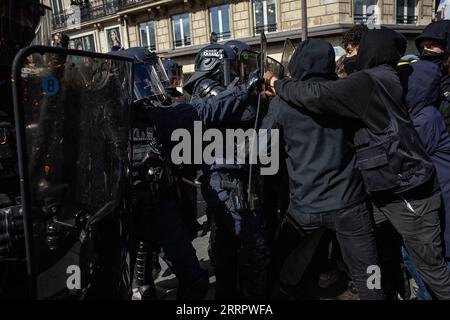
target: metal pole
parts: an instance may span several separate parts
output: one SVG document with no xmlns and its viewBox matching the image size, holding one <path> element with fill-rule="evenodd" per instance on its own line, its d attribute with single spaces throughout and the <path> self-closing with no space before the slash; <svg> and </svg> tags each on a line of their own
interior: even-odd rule
<svg viewBox="0 0 450 320">
<path fill-rule="evenodd" d="M 302 14 L 302 41 L 306 40 L 308 36 L 308 32 L 307 17 L 307 0 L 302 0 L 302 4 L 301 8 Z"/>
</svg>

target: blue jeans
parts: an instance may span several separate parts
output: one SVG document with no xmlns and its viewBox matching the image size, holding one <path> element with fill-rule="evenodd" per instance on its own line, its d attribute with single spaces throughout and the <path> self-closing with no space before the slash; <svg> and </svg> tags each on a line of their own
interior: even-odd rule
<svg viewBox="0 0 450 320">
<path fill-rule="evenodd" d="M 422 278 L 418 273 L 409 255 L 409 254 L 404 246 L 402 246 L 402 252 L 404 263 L 406 267 L 418 286 L 418 290 L 416 295 L 419 301 L 420 300 L 433 300 L 433 299 L 424 282 Z M 447 264 L 450 270 L 450 261 L 448 261 Z"/>
</svg>

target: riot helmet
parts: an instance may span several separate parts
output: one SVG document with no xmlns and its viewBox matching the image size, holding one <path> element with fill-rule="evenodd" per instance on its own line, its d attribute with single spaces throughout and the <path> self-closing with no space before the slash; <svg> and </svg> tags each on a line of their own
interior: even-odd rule
<svg viewBox="0 0 450 320">
<path fill-rule="evenodd" d="M 164 59 L 162 62 L 166 73 L 169 79 L 170 83 L 170 87 L 173 88 L 182 87 L 183 85 L 183 70 L 181 65 L 180 65 L 175 61 L 171 59 Z"/>
<path fill-rule="evenodd" d="M 134 91 L 134 103 L 138 103 L 146 101 L 156 101 L 162 103 L 166 101 L 168 97 L 165 88 L 169 87 L 170 83 L 161 60 L 154 52 L 152 52 L 145 48 L 136 47 L 120 51 L 115 51 L 110 54 L 131 58 L 134 59 L 133 74 L 134 81 L 133 85 Z"/>
<path fill-rule="evenodd" d="M 0 3 L 0 66 L 9 70 L 16 54 L 20 49 L 32 43 L 47 45 L 50 43 L 51 32 L 50 28 L 51 16 L 51 8 L 40 3 L 40 0 L 2 0 Z"/>
<path fill-rule="evenodd" d="M 207 46 L 200 50 L 195 59 L 195 71 L 186 83 L 183 89 L 191 95 L 194 90 L 196 84 L 201 80 L 206 78 L 217 81 L 222 86 L 226 87 L 237 78 L 239 78 L 239 67 L 238 58 L 234 50 L 230 47 L 226 45 L 217 44 L 213 44 Z"/>
<path fill-rule="evenodd" d="M 225 43 L 225 45 L 230 46 L 236 54 L 238 58 L 239 64 L 239 70 L 240 82 L 242 83 L 247 81 L 250 74 L 251 73 L 258 69 L 259 54 L 251 49 L 250 45 L 238 40 L 230 40 Z"/>
</svg>

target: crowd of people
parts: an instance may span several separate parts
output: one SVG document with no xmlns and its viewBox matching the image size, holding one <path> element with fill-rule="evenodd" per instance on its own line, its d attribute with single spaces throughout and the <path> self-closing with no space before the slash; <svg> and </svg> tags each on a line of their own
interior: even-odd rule
<svg viewBox="0 0 450 320">
<path fill-rule="evenodd" d="M 83 217 L 92 201 L 79 184 L 91 179 L 108 180 L 99 173 L 94 177 L 95 166 L 78 164 L 75 156 L 64 158 L 64 168 L 78 167 L 85 174 L 86 181 L 48 168 L 45 180 L 63 182 L 66 190 L 75 190 L 70 198 L 61 196 L 50 213 L 46 211 L 42 223 L 39 253 L 56 255 L 52 241 L 71 247 L 54 226 L 61 212 L 76 212 L 78 236 L 69 241 L 80 241 L 85 270 L 85 291 L 117 293 L 116 286 L 125 289 L 125 298 L 131 298 L 131 284 L 122 282 L 124 277 L 114 284 L 93 269 L 116 275 L 126 271 L 118 261 L 124 251 L 130 256 L 129 270 L 134 277 L 142 299 L 159 299 L 154 277 L 160 267 L 159 258 L 164 259 L 178 279 L 177 299 L 204 299 L 208 291 L 211 277 L 198 260 L 192 240 L 204 231 L 197 221 L 197 189 L 205 201 L 209 240 L 209 256 L 214 270 L 216 299 L 264 299 L 278 297 L 276 293 L 296 299 L 313 264 L 320 288 L 336 282 L 334 271 L 338 263 L 351 280 L 358 298 L 363 300 L 430 299 L 450 300 L 450 22 L 443 20 L 429 24 L 415 42 L 418 55 L 409 54 L 406 37 L 384 26 L 374 29 L 357 24 L 344 34 L 343 43 L 346 54 L 336 61 L 334 48 L 325 40 L 312 38 L 302 41 L 295 50 L 284 72 L 275 72 L 276 61 L 262 74 L 261 52 L 255 52 L 250 45 L 237 40 L 210 44 L 196 54 L 194 73 L 184 82 L 181 66 L 171 59 L 162 60 L 146 48 L 123 49 L 117 33 L 111 32 L 112 53 L 125 71 L 131 63 L 133 68 L 117 82 L 118 67 L 104 78 L 112 92 L 125 88 L 129 76 L 134 92 L 131 100 L 124 97 L 91 108 L 108 118 L 107 109 L 132 110 L 130 142 L 132 148 L 107 155 L 119 173 L 110 179 L 128 191 L 120 192 L 126 211 L 120 206 L 120 228 L 126 236 L 117 238 L 111 226 L 118 221 L 98 222 L 112 239 L 108 251 L 93 227 L 83 230 Z M 19 265 L 24 269 L 24 256 L 14 256 L 13 247 L 24 247 L 23 226 L 13 240 L 11 225 L 20 225 L 22 216 L 15 144 L 11 142 L 13 119 L 11 69 L 14 56 L 32 40 L 37 23 L 6 15 L 2 17 L 0 48 L 5 54 L 1 61 L 2 129 L 5 134 L 1 146 L 9 151 L 1 153 L 1 178 L 8 177 L 1 189 L 0 275 L 2 279 L 1 298 L 20 288 L 9 274 Z M 224 158 L 225 152 L 215 152 L 212 162 L 175 164 L 172 157 L 174 130 L 181 129 L 195 137 L 196 124 L 223 134 L 231 130 L 261 129 L 266 132 L 278 132 L 279 141 L 260 139 L 255 143 L 280 146 L 279 169 L 277 175 L 261 176 L 248 164 Z M 92 57 L 79 64 L 54 48 L 55 54 L 46 58 L 59 61 L 55 69 L 34 67 L 33 80 L 58 81 L 64 86 L 58 99 L 53 99 L 50 90 L 35 100 L 62 110 L 76 114 L 79 109 L 60 97 L 69 94 L 77 95 L 85 71 L 102 76 L 106 69 L 98 69 Z M 47 138 L 70 151 L 84 142 L 67 129 L 56 140 L 51 129 Z M 112 146 L 110 139 L 124 133 L 107 126 L 110 132 L 98 134 L 98 146 L 85 145 L 80 150 Z M 21 17 L 41 14 L 11 0 L 1 12 L 21 11 Z M 132 185 L 125 181 L 121 155 L 129 152 Z M 54 34 L 50 45 L 67 49 L 69 39 L 64 34 Z M 48 191 L 42 181 L 35 203 L 49 202 Z M 23 30 L 24 38 L 11 39 L 11 29 Z M 75 118 L 65 120 L 73 127 L 85 128 Z M 31 150 L 37 153 L 46 139 L 39 139 Z M 30 5 L 43 10 L 41 2 L 28 0 Z M 419 288 L 412 296 L 409 285 L 412 281 Z M 40 108 L 43 115 L 33 114 L 39 120 L 50 108 Z M 44 166 L 54 151 L 49 151 L 42 161 Z M 234 149 L 243 147 L 236 141 L 232 141 Z M 40 163 L 31 163 L 31 168 L 41 168 Z M 35 205 L 32 210 L 42 210 L 45 206 Z M 11 268 L 11 260 L 20 261 Z"/>
<path fill-rule="evenodd" d="M 208 221 L 212 232 L 210 253 L 216 276 L 216 298 L 253 298 L 270 297 L 278 288 L 288 296 L 294 297 L 307 267 L 320 251 L 327 257 L 330 241 L 339 253 L 360 299 L 450 299 L 449 222 L 450 144 L 447 91 L 449 57 L 447 35 L 450 30 L 447 20 L 430 23 L 416 40 L 418 55 L 406 55 L 407 41 L 403 35 L 385 27 L 372 30 L 363 25 L 355 25 L 342 37 L 346 54 L 336 62 L 334 50 L 330 43 L 320 39 L 303 40 L 292 56 L 288 66 L 289 77 L 280 79 L 271 70 L 264 73 L 264 84 L 256 87 L 270 104 L 258 128 L 280 131 L 281 161 L 286 160 L 276 178 L 262 178 L 264 198 L 255 211 L 239 207 L 238 183 L 248 184 L 245 168 L 220 164 L 202 166 L 202 194 L 207 204 Z M 233 128 L 249 128 L 255 120 L 256 92 L 249 93 L 247 98 L 236 102 L 224 82 L 223 70 L 214 66 L 213 51 L 218 49 L 225 58 L 240 62 L 241 53 L 252 49 L 238 40 L 222 45 L 210 45 L 200 51 L 196 58 L 194 73 L 184 85 L 187 101 L 204 114 L 204 103 L 217 106 L 217 96 L 233 104 L 233 119 L 219 117 L 217 122 L 204 124 L 222 130 Z M 318 278 L 325 286 L 334 281 L 325 258 Z M 369 278 L 378 272 L 379 283 L 369 284 Z M 411 295 L 410 282 L 414 282 L 418 289 Z M 224 187 L 224 180 L 232 186 Z"/>
<path fill-rule="evenodd" d="M 308 136 L 305 141 L 297 146 L 293 140 L 288 149 L 289 161 L 295 164 L 290 171 L 291 185 L 301 184 L 300 192 L 292 194 L 289 212 L 302 227 L 326 227 L 334 229 L 360 298 L 397 298 L 401 292 L 397 284 L 401 283 L 401 264 L 405 263 L 420 287 L 419 298 L 449 299 L 450 280 L 448 263 L 449 229 L 449 208 L 450 196 L 448 192 L 450 156 L 448 125 L 445 121 L 448 111 L 445 87 L 448 72 L 446 68 L 448 21 L 432 22 L 415 41 L 419 56 L 405 56 L 407 41 L 402 35 L 385 27 L 371 31 L 364 26 L 355 26 L 343 37 L 347 56 L 339 61 L 335 73 L 330 46 L 325 41 L 313 39 L 302 42 L 289 65 L 292 78 L 279 80 L 268 71 L 265 76 L 269 94 L 278 96 L 270 103 L 269 115 L 274 114 L 277 121 L 270 120 L 269 127 L 281 125 L 287 145 L 294 138 L 287 129 L 294 116 L 306 118 L 317 127 L 294 137 Z M 301 199 L 320 190 L 315 184 L 328 189 L 328 196 L 338 205 L 309 209 Z M 381 291 L 367 289 L 367 267 L 373 263 L 381 267 Z M 319 156 L 309 157 L 311 163 L 294 156 L 297 148 L 302 155 L 306 145 L 323 157 L 330 157 L 322 162 Z M 306 61 L 316 68 L 312 74 L 293 72 Z M 312 172 L 317 172 L 323 170 L 313 181 L 312 187 L 306 188 L 305 177 Z M 308 53 L 315 52 L 311 60 L 299 55 L 309 46 Z M 325 132 L 338 129 L 342 136 L 333 133 L 327 142 Z M 340 221 L 340 216 L 347 217 L 348 221 Z M 315 130 L 322 134 L 315 139 Z M 304 126 L 297 126 L 295 130 L 303 130 Z M 321 199 L 316 195 L 311 199 Z M 297 198 L 300 205 L 295 206 Z"/>
</svg>

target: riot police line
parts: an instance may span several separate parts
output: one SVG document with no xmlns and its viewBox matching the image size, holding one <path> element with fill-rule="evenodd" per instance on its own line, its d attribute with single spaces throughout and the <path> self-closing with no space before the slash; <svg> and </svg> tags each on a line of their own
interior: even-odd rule
<svg viewBox="0 0 450 320">
<path fill-rule="evenodd" d="M 2 211 L 2 276 L 6 280 L 1 294 L 14 296 L 14 288 L 24 296 L 28 290 L 32 298 L 84 298 L 97 297 L 130 298 L 134 269 L 141 270 L 140 277 L 143 298 L 155 295 L 151 277 L 152 252 L 162 252 L 178 280 L 177 296 L 181 299 L 201 299 L 208 289 L 209 275 L 200 266 L 191 243 L 193 232 L 185 226 L 196 225 L 195 194 L 179 181 L 194 181 L 195 169 L 188 166 L 175 168 L 168 156 L 171 132 L 177 128 L 192 129 L 195 119 L 207 126 L 216 126 L 228 119 L 238 125 L 242 121 L 234 115 L 249 108 L 249 100 L 258 96 L 254 92 L 263 79 L 252 70 L 241 70 L 248 66 L 237 60 L 237 53 L 228 46 L 212 47 L 213 56 L 200 55 L 201 72 L 196 82 L 191 81 L 193 98 L 187 103 L 177 95 L 159 57 L 143 48 L 134 48 L 108 55 L 37 46 L 24 48 L 13 58 L 18 50 L 32 40 L 34 29 L 49 8 L 30 0 L 29 7 L 17 2 L 6 2 L 2 11 L 12 15 L 2 17 L 2 49 L 11 51 L 5 64 L 6 70 L 12 67 L 12 81 L 4 77 L 13 90 L 6 93 L 14 107 L 16 146 L 10 136 L 4 141 L 16 154 L 8 154 L 18 166 L 20 192 L 14 193 L 15 206 L 7 206 Z M 232 167 L 225 186 L 233 196 L 216 209 L 222 217 L 230 209 L 234 215 L 247 209 L 242 169 Z M 242 279 L 254 273 L 253 284 L 247 286 L 247 291 L 258 290 L 264 283 L 252 267 L 256 261 L 241 261 L 248 274 L 242 273 Z M 66 271 L 77 265 L 81 273 L 77 290 L 68 290 Z M 17 44 L 6 41 L 7 31 L 20 27 L 26 37 L 17 39 Z M 256 239 L 250 239 L 250 250 L 261 250 L 259 258 L 266 259 L 266 253 Z M 203 186 L 218 173 L 218 169 L 209 168 Z M 217 220 L 214 233 L 223 232 L 227 227 Z M 246 111 L 247 123 L 254 122 L 254 111 Z M 242 254 L 243 259 L 254 259 L 250 254 Z M 241 226 L 232 237 L 240 236 Z M 222 279 L 224 287 L 230 284 L 227 279 Z M 8 126 L 13 127 L 11 112 Z M 11 196 L 14 190 L 7 190 L 6 196 Z M 225 245 L 224 239 L 213 242 Z M 231 250 L 241 251 L 239 246 Z M 236 294 L 234 289 L 227 294 Z"/>
<path fill-rule="evenodd" d="M 297 49 L 287 40 L 281 63 L 267 57 L 267 43 L 263 33 L 258 51 L 237 40 L 203 47 L 196 56 L 194 73 L 184 82 L 181 67 L 171 60 L 163 60 L 143 47 L 103 54 L 39 46 L 28 47 L 40 18 L 49 10 L 37 1 L 29 0 L 26 6 L 19 2 L 7 1 L 1 4 L 11 15 L 2 16 L 2 105 L 2 173 L 0 255 L 1 297 L 28 297 L 42 299 L 130 299 L 134 285 L 143 299 L 159 299 L 154 277 L 161 257 L 177 277 L 177 298 L 181 300 L 200 300 L 206 296 L 210 284 L 209 273 L 201 267 L 192 243 L 199 233 L 196 202 L 198 190 L 206 202 L 210 245 L 208 251 L 216 279 L 215 299 L 266 299 L 277 289 L 289 297 L 295 297 L 309 265 L 327 230 L 335 234 L 334 245 L 339 246 L 346 270 L 360 299 L 406 298 L 399 257 L 402 244 L 425 285 L 437 299 L 450 299 L 450 272 L 445 262 L 440 224 L 442 182 L 424 145 L 417 123 L 411 124 L 411 115 L 404 110 L 404 85 L 397 76 L 397 63 L 406 50 L 406 38 L 390 29 L 361 30 L 354 72 L 347 68 L 346 80 L 337 80 L 334 51 L 329 43 L 316 39 L 304 40 Z M 174 145 L 173 132 L 180 130 L 194 134 L 196 123 L 224 134 L 229 130 L 255 130 L 280 131 L 281 157 L 279 174 L 265 177 L 259 174 L 258 165 L 224 159 L 225 152 L 214 152 L 215 161 L 175 164 L 171 155 Z M 76 287 L 68 286 L 68 270 L 73 270 L 77 266 Z M 251 143 L 274 143 L 267 138 L 244 144 L 247 154 Z M 368 270 L 380 270 L 372 285 L 367 285 L 372 275 Z M 11 40 L 12 29 L 23 30 L 22 36 Z M 413 79 L 409 69 L 405 82 Z M 175 89 L 182 86 L 184 94 Z"/>
</svg>

